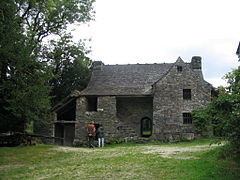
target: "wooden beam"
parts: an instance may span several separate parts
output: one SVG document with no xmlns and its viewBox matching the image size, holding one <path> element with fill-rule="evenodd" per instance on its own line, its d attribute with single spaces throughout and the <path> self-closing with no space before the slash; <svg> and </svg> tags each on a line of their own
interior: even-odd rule
<svg viewBox="0 0 240 180">
<path fill-rule="evenodd" d="M 72 123 L 77 123 L 77 121 L 73 121 L 63 120 L 58 120 L 53 122 L 56 123 L 54 124 L 59 123 L 64 124 L 69 123 L 74 124 Z"/>
</svg>

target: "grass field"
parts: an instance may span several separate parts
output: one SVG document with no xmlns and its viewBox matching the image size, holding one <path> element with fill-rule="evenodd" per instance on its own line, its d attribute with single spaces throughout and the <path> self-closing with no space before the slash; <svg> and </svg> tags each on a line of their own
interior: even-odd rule
<svg viewBox="0 0 240 180">
<path fill-rule="evenodd" d="M 0 179 L 4 180 L 13 179 L 71 179 L 105 179 L 137 179 L 156 180 L 167 179 L 192 180 L 197 179 L 206 180 L 204 179 L 229 180 L 240 179 L 240 168 L 238 164 L 230 160 L 219 159 L 218 155 L 221 147 L 213 146 L 209 146 L 210 139 L 197 140 L 197 141 L 173 144 L 163 144 L 159 143 L 143 144 L 129 144 L 113 145 L 102 148 L 93 148 L 95 149 L 66 147 L 43 145 L 25 147 L 14 147 L 10 148 L 4 147 L 0 148 Z"/>
</svg>

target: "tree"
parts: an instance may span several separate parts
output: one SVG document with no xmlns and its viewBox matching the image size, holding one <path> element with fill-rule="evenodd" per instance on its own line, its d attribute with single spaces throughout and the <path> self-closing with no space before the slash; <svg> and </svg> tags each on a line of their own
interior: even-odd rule
<svg viewBox="0 0 240 180">
<path fill-rule="evenodd" d="M 223 138 L 228 141 L 230 146 L 229 150 L 234 154 L 240 155 L 240 68 L 238 68 L 227 74 L 225 77 L 228 81 L 229 86 L 224 89 L 222 87 L 218 89 L 219 94 L 212 101 L 206 109 L 197 110 L 193 114 L 193 120 L 196 130 L 201 130 L 199 131 L 205 130 L 207 126 L 211 125 L 213 129 L 215 135 Z"/>
<path fill-rule="evenodd" d="M 229 99 L 227 106 L 227 108 L 222 106 L 220 106 L 222 110 L 223 109 L 228 112 L 228 116 L 224 119 L 223 124 L 224 122 L 224 128 L 225 136 L 229 141 L 234 151 L 240 155 L 240 67 L 239 67 L 235 69 L 230 73 L 229 73 L 225 76 L 228 81 L 229 85 L 226 89 L 227 89 L 227 95 L 226 95 Z"/>
<path fill-rule="evenodd" d="M 26 34 L 30 41 L 42 42 L 43 39 L 49 35 L 52 34 L 58 35 L 62 33 L 67 29 L 67 25 L 75 23 L 83 23 L 92 20 L 93 9 L 92 5 L 95 0 L 14 0 L 17 7 L 17 11 L 16 12 L 21 18 L 22 27 L 24 28 L 24 33 Z"/>
<path fill-rule="evenodd" d="M 52 71 L 54 76 L 52 80 L 50 81 L 52 88 L 51 96 L 53 97 L 52 102 L 53 106 L 55 104 L 71 93 L 74 90 L 83 90 L 86 86 L 90 77 L 90 73 L 89 68 L 91 64 L 91 60 L 85 55 L 89 52 L 85 47 L 84 43 L 81 42 L 77 43 L 73 43 L 71 35 L 68 34 L 63 36 L 58 40 L 52 40 L 47 47 L 48 47 L 44 53 L 44 59 L 51 65 Z"/>
<path fill-rule="evenodd" d="M 28 45 L 28 38 L 22 33 L 23 29 L 19 24 L 21 18 L 15 14 L 17 7 L 13 1 L 9 1 L 3 0 L 0 5 L 2 14 L 0 34 L 0 56 L 1 62 L 0 66 L 1 70 L 0 88 L 1 98 L 1 110 L 0 115 L 1 119 L 0 132 L 11 131 L 22 131 L 26 128 L 26 124 L 30 121 L 36 120 L 36 117 L 43 115 L 49 105 L 48 100 L 49 87 L 45 84 L 48 78 L 48 72 L 47 74 L 46 64 L 35 61 L 36 57 L 32 52 L 32 45 Z"/>
<path fill-rule="evenodd" d="M 51 89 L 49 83 L 52 78 L 51 68 L 49 68 L 49 63 L 44 61 L 42 57 L 43 43 L 42 44 L 44 38 L 50 35 L 61 35 L 65 33 L 68 24 L 74 23 L 87 22 L 92 19 L 93 10 L 92 7 L 93 0 L 1 0 L 0 3 L 0 86 L 0 104 L 1 108 L 0 113 L 0 132 L 19 131 L 25 131 L 27 124 L 33 121 L 37 123 L 43 122 L 50 107 L 50 98 L 49 94 Z"/>
</svg>

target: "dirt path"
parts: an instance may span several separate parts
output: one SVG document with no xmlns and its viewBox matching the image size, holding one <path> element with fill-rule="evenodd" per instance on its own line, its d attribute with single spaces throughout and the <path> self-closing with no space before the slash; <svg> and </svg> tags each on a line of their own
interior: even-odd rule
<svg viewBox="0 0 240 180">
<path fill-rule="evenodd" d="M 176 147 L 152 146 L 150 146 L 146 147 L 146 151 L 142 153 L 147 154 L 156 154 L 156 153 L 161 155 L 161 157 L 167 158 L 184 159 L 197 159 L 197 157 L 191 156 L 191 153 L 205 151 L 215 148 L 222 145 L 212 144 L 214 145 L 199 145 L 183 147 L 176 146 Z"/>
<path fill-rule="evenodd" d="M 124 154 L 131 153 L 155 154 L 159 154 L 159 155 L 164 158 L 185 159 L 197 159 L 197 157 L 192 154 L 196 152 L 206 151 L 217 147 L 222 145 L 212 144 L 214 145 L 198 145 L 192 146 L 182 147 L 178 145 L 174 146 L 148 145 L 137 146 L 131 147 L 118 147 L 110 149 L 100 148 L 88 149 L 90 148 L 84 148 L 64 147 L 57 147 L 52 149 L 54 150 L 66 152 L 73 152 L 92 153 L 105 153 L 101 155 L 105 156 L 120 156 Z"/>
</svg>

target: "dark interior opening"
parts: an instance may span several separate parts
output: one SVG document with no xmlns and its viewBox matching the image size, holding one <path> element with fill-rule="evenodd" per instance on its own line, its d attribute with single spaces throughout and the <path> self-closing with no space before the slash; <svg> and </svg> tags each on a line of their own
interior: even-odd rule
<svg viewBox="0 0 240 180">
<path fill-rule="evenodd" d="M 97 111 L 97 97 L 87 97 L 88 106 L 87 107 L 87 111 Z"/>
<path fill-rule="evenodd" d="M 152 120 L 150 118 L 146 117 L 145 117 L 141 119 L 141 133 L 142 137 L 150 137 L 152 134 Z"/>
<path fill-rule="evenodd" d="M 57 111 L 57 120 L 62 120 L 73 121 L 75 120 L 76 106 L 76 100 L 73 100 L 73 101 L 66 105 L 64 107 Z"/>
<path fill-rule="evenodd" d="M 68 123 L 64 124 L 60 123 L 56 123 L 55 126 L 55 137 L 58 137 L 55 140 L 55 144 L 60 145 L 72 146 L 73 145 L 73 141 L 75 136 L 75 124 Z"/>
<path fill-rule="evenodd" d="M 191 89 L 183 89 L 183 99 L 187 100 L 191 100 Z"/>
<path fill-rule="evenodd" d="M 178 72 L 182 72 L 182 66 L 177 66 L 177 70 Z"/>
<path fill-rule="evenodd" d="M 74 139 L 75 135 L 75 124 L 65 124 L 64 127 L 64 145 L 67 146 L 72 146 L 73 144 Z"/>
<path fill-rule="evenodd" d="M 61 124 L 55 124 L 55 132 L 54 136 L 58 138 L 64 138 L 64 126 Z M 63 145 L 63 139 L 55 139 L 55 144 L 58 145 Z"/>
<path fill-rule="evenodd" d="M 192 117 L 191 113 L 183 113 L 183 124 L 192 124 Z"/>
</svg>

